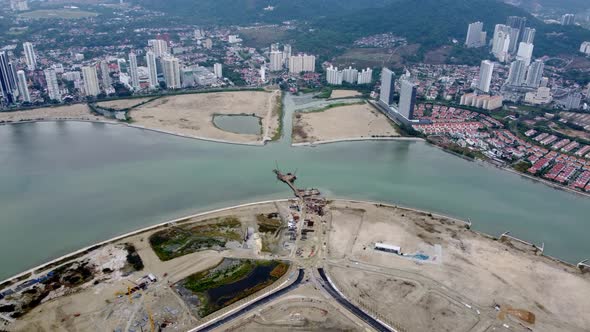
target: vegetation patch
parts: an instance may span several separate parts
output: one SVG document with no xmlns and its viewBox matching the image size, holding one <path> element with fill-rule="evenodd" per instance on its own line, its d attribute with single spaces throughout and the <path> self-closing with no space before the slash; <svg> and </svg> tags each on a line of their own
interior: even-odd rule
<svg viewBox="0 0 590 332">
<path fill-rule="evenodd" d="M 191 309 L 197 313 L 199 317 L 204 317 L 218 310 L 228 306 L 265 288 L 281 278 L 288 270 L 290 264 L 280 261 L 270 261 L 235 259 L 224 259 L 220 264 L 210 269 L 194 274 L 179 282 L 176 287 L 183 298 L 188 302 Z"/>
<path fill-rule="evenodd" d="M 225 248 L 227 242 L 231 241 L 242 242 L 241 223 L 237 217 L 231 216 L 204 221 L 205 224 L 195 226 L 189 225 L 179 227 L 175 226 L 169 228 L 152 234 L 149 239 L 151 247 L 161 260 L 165 261 L 199 251 L 208 249 L 221 250 Z"/>
<path fill-rule="evenodd" d="M 269 214 L 261 214 L 257 215 L 257 221 L 259 228 L 259 232 L 264 233 L 270 233 L 275 234 L 281 227 L 282 223 L 278 214 L 279 213 L 271 213 Z"/>
</svg>

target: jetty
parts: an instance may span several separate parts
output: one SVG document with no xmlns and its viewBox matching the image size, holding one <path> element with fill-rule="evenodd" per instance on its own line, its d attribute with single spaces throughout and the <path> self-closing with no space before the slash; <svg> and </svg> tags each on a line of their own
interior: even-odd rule
<svg viewBox="0 0 590 332">
<path fill-rule="evenodd" d="M 279 169 L 274 169 L 273 171 L 276 175 L 278 180 L 282 182 L 287 184 L 292 190 L 294 194 L 294 195 L 303 200 L 303 196 L 301 190 L 300 190 L 296 187 L 294 183 L 297 178 L 298 177 L 294 174 L 290 173 L 283 174 Z"/>
</svg>

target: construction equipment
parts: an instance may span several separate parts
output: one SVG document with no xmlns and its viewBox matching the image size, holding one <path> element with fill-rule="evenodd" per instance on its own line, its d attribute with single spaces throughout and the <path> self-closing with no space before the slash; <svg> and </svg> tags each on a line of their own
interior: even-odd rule
<svg viewBox="0 0 590 332">
<path fill-rule="evenodd" d="M 128 286 L 128 290 L 127 295 L 128 295 L 130 304 L 132 304 L 132 298 L 131 293 L 132 295 L 131 288 L 132 287 Z"/>
</svg>

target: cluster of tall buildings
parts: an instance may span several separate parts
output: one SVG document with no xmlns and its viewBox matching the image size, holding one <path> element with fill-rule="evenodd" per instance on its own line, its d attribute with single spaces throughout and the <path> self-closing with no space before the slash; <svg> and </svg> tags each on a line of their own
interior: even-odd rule
<svg viewBox="0 0 590 332">
<path fill-rule="evenodd" d="M 394 103 L 395 85 L 395 73 L 389 69 L 384 67 L 381 73 L 381 89 L 379 99 L 379 105 L 389 116 L 405 124 L 410 124 L 413 119 L 414 110 L 416 102 L 417 86 L 406 77 L 400 78 L 399 83 L 400 86 L 399 101 L 396 106 Z"/>
<path fill-rule="evenodd" d="M 494 31 L 494 35 L 492 41 L 492 53 L 500 62 L 504 62 L 508 61 L 521 51 L 525 53 L 530 52 L 532 54 L 533 43 L 535 38 L 536 30 L 526 26 L 527 20 L 525 17 L 511 16 L 507 19 L 507 24 L 496 24 Z"/>
<path fill-rule="evenodd" d="M 272 72 L 282 71 L 286 66 L 290 73 L 315 72 L 316 58 L 314 55 L 302 54 L 293 55 L 291 45 L 287 44 L 283 45 L 283 50 L 280 50 L 280 45 L 277 43 L 273 43 L 270 48 L 269 59 L 270 60 L 268 69 Z"/>
<path fill-rule="evenodd" d="M 326 79 L 328 84 L 335 85 L 341 85 L 345 82 L 351 84 L 370 84 L 372 81 L 372 69 L 367 68 L 359 72 L 356 68 L 349 67 L 339 71 L 338 67 L 331 66 L 326 69 Z"/>
</svg>

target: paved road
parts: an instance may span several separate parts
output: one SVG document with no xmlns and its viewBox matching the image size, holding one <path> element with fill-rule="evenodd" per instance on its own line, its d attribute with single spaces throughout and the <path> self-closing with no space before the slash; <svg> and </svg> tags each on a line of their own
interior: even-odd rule
<svg viewBox="0 0 590 332">
<path fill-rule="evenodd" d="M 236 318 L 259 306 L 267 303 L 285 294 L 298 287 L 302 280 L 304 276 L 304 269 L 299 269 L 298 275 L 296 280 L 290 285 L 282 289 L 263 298 L 256 301 L 236 312 L 203 328 L 198 330 L 200 332 L 211 331 Z"/>
<path fill-rule="evenodd" d="M 323 268 L 319 268 L 318 271 L 321 277 L 325 281 L 322 284 L 331 296 L 335 299 L 343 306 L 353 313 L 373 328 L 378 331 L 387 332 L 393 331 L 370 316 L 341 296 L 331 284 L 326 275 Z"/>
</svg>

